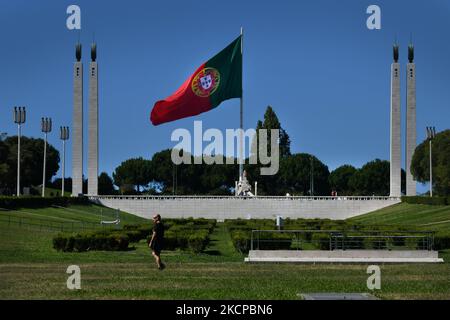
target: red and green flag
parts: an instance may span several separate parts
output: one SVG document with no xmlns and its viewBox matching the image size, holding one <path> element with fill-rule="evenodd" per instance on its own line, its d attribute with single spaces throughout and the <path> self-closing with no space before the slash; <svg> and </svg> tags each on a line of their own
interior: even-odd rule
<svg viewBox="0 0 450 320">
<path fill-rule="evenodd" d="M 179 119 L 197 115 L 210 110 L 218 106 L 222 101 L 234 98 L 242 98 L 242 63 L 241 36 L 240 36 L 212 58 L 200 66 L 182 85 L 179 89 L 170 96 L 163 100 L 157 101 L 152 109 L 150 119 L 153 125 L 157 125 Z"/>
</svg>

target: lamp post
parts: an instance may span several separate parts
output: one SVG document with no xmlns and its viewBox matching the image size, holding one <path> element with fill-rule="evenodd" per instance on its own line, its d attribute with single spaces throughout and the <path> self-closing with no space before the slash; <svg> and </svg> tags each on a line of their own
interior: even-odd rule
<svg viewBox="0 0 450 320">
<path fill-rule="evenodd" d="M 51 118 L 42 118 L 41 121 L 41 130 L 44 134 L 45 139 L 44 142 L 44 151 L 43 170 L 43 176 L 42 193 L 42 197 L 46 196 L 45 195 L 45 190 L 46 170 L 46 151 L 47 139 L 47 135 L 52 129 L 52 122 Z"/>
<path fill-rule="evenodd" d="M 427 138 L 429 141 L 429 161 L 430 179 L 430 197 L 432 197 L 432 190 L 433 186 L 432 175 L 432 141 L 434 138 L 436 134 L 435 127 L 426 127 L 427 133 Z"/>
<path fill-rule="evenodd" d="M 310 195 L 313 196 L 314 196 L 314 166 L 313 162 L 314 160 L 312 156 L 310 158 L 311 167 L 310 168 Z"/>
<path fill-rule="evenodd" d="M 62 191 L 61 196 L 64 196 L 64 191 L 65 173 L 65 141 L 69 139 L 69 127 L 62 127 L 61 125 L 60 130 L 60 139 L 62 140 L 63 144 L 63 150 L 62 169 Z"/>
<path fill-rule="evenodd" d="M 21 129 L 21 125 L 25 123 L 26 119 L 26 111 L 25 107 L 14 107 L 14 121 L 18 126 L 18 147 L 17 168 L 17 197 L 21 196 L 20 195 L 20 145 Z"/>
</svg>

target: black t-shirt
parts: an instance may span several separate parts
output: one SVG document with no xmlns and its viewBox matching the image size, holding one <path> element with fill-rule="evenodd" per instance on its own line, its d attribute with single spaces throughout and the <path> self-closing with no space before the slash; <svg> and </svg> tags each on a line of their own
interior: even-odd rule
<svg viewBox="0 0 450 320">
<path fill-rule="evenodd" d="M 160 222 L 158 223 L 156 223 L 153 228 L 153 232 L 155 232 L 155 236 L 154 241 L 158 243 L 162 243 L 164 236 L 164 227 L 162 223 Z"/>
</svg>

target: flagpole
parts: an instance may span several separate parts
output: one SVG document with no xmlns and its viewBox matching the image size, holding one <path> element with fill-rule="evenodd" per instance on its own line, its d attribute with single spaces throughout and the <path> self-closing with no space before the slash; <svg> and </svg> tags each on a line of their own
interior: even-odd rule
<svg viewBox="0 0 450 320">
<path fill-rule="evenodd" d="M 239 171 L 239 180 L 241 181 L 243 178 L 243 126 L 243 28 L 242 26 L 240 30 L 241 40 L 241 46 L 242 66 L 242 75 L 241 90 L 242 92 L 240 100 L 240 140 Z"/>
</svg>

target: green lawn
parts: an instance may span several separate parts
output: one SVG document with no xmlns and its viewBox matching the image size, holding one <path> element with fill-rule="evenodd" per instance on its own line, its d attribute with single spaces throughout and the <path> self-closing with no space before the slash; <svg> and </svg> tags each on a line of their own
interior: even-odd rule
<svg viewBox="0 0 450 320">
<path fill-rule="evenodd" d="M 243 262 L 244 256 L 235 251 L 227 231 L 222 223 L 218 224 L 212 235 L 210 244 L 204 253 L 197 255 L 180 251 L 163 251 L 162 258 L 168 266 L 163 272 L 157 270 L 144 240 L 130 250 L 123 252 L 108 252 L 62 253 L 52 249 L 52 238 L 55 232 L 15 225 L 0 222 L 0 299 L 187 299 L 298 299 L 298 293 L 317 292 L 370 292 L 366 287 L 366 265 L 360 264 L 247 264 Z M 440 264 L 391 264 L 381 265 L 382 279 L 382 289 L 373 293 L 381 298 L 388 299 L 450 299 L 450 249 L 440 253 L 447 263 Z M 99 207 L 95 206 L 69 207 L 80 212 L 52 208 L 44 209 L 23 209 L 23 214 L 43 216 L 53 219 L 71 219 L 79 221 L 99 221 Z M 67 268 L 71 263 L 81 267 L 81 291 L 71 291 L 66 288 Z M 121 221 L 136 222 L 143 220 L 130 215 L 122 214 Z"/>
<path fill-rule="evenodd" d="M 7 224 L 17 225 L 19 223 L 24 225 L 35 224 L 34 228 L 43 229 L 47 228 L 52 230 L 59 231 L 74 231 L 92 228 L 116 227 L 112 225 L 101 225 L 100 221 L 112 221 L 116 220 L 117 212 L 116 210 L 92 204 L 93 205 L 72 205 L 68 207 L 28 208 L 22 208 L 11 210 L 4 210 L 0 211 L 0 222 Z M 142 223 L 148 220 L 123 212 L 119 212 L 119 218 L 122 224 L 129 223 Z"/>
<path fill-rule="evenodd" d="M 440 206 L 416 204 L 401 203 L 363 215 L 349 219 L 349 221 L 360 222 L 366 224 L 387 224 L 409 226 L 425 230 L 440 231 L 450 231 L 450 206 Z"/>
</svg>

